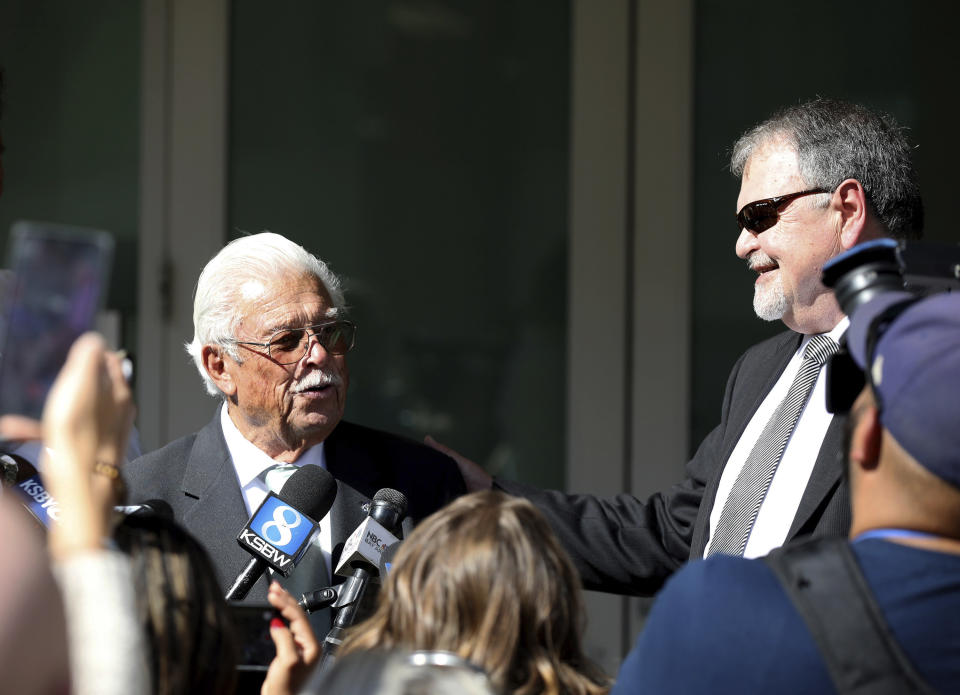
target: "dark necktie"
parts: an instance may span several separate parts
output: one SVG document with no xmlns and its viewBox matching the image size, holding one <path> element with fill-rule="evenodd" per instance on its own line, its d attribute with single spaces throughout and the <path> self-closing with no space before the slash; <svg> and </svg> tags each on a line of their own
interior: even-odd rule
<svg viewBox="0 0 960 695">
<path fill-rule="evenodd" d="M 812 338 L 806 346 L 800 368 L 786 396 L 762 431 L 736 479 L 719 517 L 708 554 L 743 555 L 748 540 L 759 511 L 788 442 L 823 364 L 838 348 L 837 342 L 825 335 L 817 335 Z"/>
</svg>

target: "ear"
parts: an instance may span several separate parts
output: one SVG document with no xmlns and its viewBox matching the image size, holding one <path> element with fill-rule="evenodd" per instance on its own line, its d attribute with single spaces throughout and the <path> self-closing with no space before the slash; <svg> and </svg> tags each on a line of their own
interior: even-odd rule
<svg viewBox="0 0 960 695">
<path fill-rule="evenodd" d="M 849 460 L 863 470 L 872 470 L 876 468 L 879 462 L 882 438 L 882 426 L 879 419 L 879 412 L 874 403 L 860 405 L 859 412 L 850 416 L 856 418 L 850 438 Z"/>
<path fill-rule="evenodd" d="M 204 345 L 201 352 L 202 362 L 207 373 L 217 386 L 228 398 L 236 394 L 237 386 L 233 376 L 233 370 L 228 367 L 237 365 L 234 361 L 224 355 L 221 347 L 213 345 Z M 226 361 L 229 360 L 230 366 Z"/>
<path fill-rule="evenodd" d="M 865 193 L 862 184 L 855 179 L 846 179 L 835 190 L 831 204 L 840 214 L 841 225 L 839 232 L 840 241 L 844 250 L 848 250 L 862 241 L 867 240 L 864 233 L 868 225 L 868 215 L 869 211 Z"/>
</svg>

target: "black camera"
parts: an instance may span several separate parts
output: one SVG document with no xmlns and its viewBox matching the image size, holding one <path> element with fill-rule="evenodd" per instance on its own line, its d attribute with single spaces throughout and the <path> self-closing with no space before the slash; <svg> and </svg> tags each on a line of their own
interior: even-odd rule
<svg viewBox="0 0 960 695">
<path fill-rule="evenodd" d="M 960 288 L 960 246 L 928 242 L 909 242 L 881 239 L 859 245 L 829 261 L 823 268 L 822 283 L 833 290 L 843 312 L 851 318 L 860 306 L 883 294 L 888 294 L 889 303 L 872 322 L 868 330 L 866 346 L 867 364 L 872 362 L 873 351 L 879 338 L 896 317 L 911 304 L 928 295 Z M 841 340 L 840 350 L 827 363 L 826 409 L 832 413 L 847 413 L 869 377 L 856 363 L 847 348 L 846 340 Z"/>
</svg>

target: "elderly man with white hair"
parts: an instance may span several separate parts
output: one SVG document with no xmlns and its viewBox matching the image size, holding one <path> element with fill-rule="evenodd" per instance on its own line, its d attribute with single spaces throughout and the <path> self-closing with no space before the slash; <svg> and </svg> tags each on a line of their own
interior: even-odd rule
<svg viewBox="0 0 960 695">
<path fill-rule="evenodd" d="M 426 517 L 466 490 L 454 461 L 425 446 L 394 435 L 342 421 L 349 378 L 346 354 L 354 345 L 355 325 L 347 319 L 340 281 L 323 262 L 298 245 L 277 234 L 263 233 L 238 238 L 225 246 L 205 267 L 198 281 L 194 309 L 194 340 L 186 346 L 211 394 L 223 399 L 212 421 L 198 432 L 178 440 L 133 462 L 125 469 L 132 502 L 161 498 L 171 505 L 175 517 L 201 541 L 212 557 L 223 589 L 227 589 L 251 557 L 235 540 L 248 518 L 267 495 L 266 472 L 280 465 L 320 464 L 336 478 L 338 491 L 332 510 L 321 522 L 320 543 L 328 573 L 299 579 L 299 585 L 313 590 L 329 585 L 344 540 L 364 520 L 363 504 L 380 489 L 390 487 L 405 493 L 409 501 L 408 515 L 414 520 Z M 261 577 L 247 599 L 264 602 L 269 582 Z M 303 561 L 292 574 L 303 573 Z"/>
</svg>

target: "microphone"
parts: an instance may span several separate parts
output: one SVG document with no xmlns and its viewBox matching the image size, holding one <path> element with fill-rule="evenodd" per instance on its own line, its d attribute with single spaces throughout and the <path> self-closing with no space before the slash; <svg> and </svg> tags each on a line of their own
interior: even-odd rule
<svg viewBox="0 0 960 695">
<path fill-rule="evenodd" d="M 13 487 L 27 479 L 38 474 L 37 468 L 27 459 L 19 455 L 11 453 L 0 454 L 0 470 L 2 470 L 2 485 L 5 487 Z"/>
<path fill-rule="evenodd" d="M 0 468 L 4 487 L 14 488 L 22 505 L 39 525 L 46 529 L 53 523 L 59 523 L 59 503 L 46 491 L 39 473 L 34 465 L 24 458 L 14 454 L 0 454 Z M 156 514 L 170 519 L 174 517 L 172 508 L 165 500 L 153 499 L 137 505 L 121 506 L 114 507 L 115 512 L 127 515 L 136 514 Z"/>
<path fill-rule="evenodd" d="M 358 527 L 345 544 L 341 559 L 335 574 L 347 577 L 346 581 L 334 590 L 338 595 L 332 606 L 338 609 L 331 629 L 324 640 L 322 668 L 327 668 L 332 662 L 334 653 L 342 642 L 344 630 L 352 625 L 367 586 L 371 581 L 378 580 L 380 559 L 386 549 L 400 542 L 394 534 L 407 510 L 408 500 L 401 492 L 385 487 L 376 493 L 368 509 L 368 516 Z M 305 594 L 300 601 L 301 606 L 309 605 L 311 597 Z M 323 595 L 326 590 L 311 593 Z"/>
<path fill-rule="evenodd" d="M 400 541 L 393 533 L 405 514 L 408 502 L 404 494 L 389 488 L 383 488 L 375 494 L 373 501 L 363 506 L 368 515 L 345 542 L 339 562 L 334 572 L 336 576 L 348 578 L 354 574 L 354 569 L 359 567 L 370 571 L 369 581 L 380 583 L 381 577 L 386 575 Z M 348 587 L 349 583 L 303 593 L 298 604 L 308 613 L 332 606 L 339 607 L 344 606 L 347 600 L 337 601 Z"/>
<path fill-rule="evenodd" d="M 304 592 L 299 601 L 299 605 L 308 613 L 327 608 L 335 604 L 340 596 L 340 589 L 345 585 L 342 584 L 309 592 Z M 378 575 L 374 577 L 374 581 L 379 580 L 381 584 L 391 571 L 393 562 L 400 545 L 400 541 L 388 546 L 379 557 L 378 568 Z"/>
<path fill-rule="evenodd" d="M 4 454 L 0 456 L 0 483 L 4 487 L 10 487 L 16 484 L 19 472 L 19 465 L 15 459 L 9 454 Z"/>
<path fill-rule="evenodd" d="M 346 541 L 335 574 L 339 576 L 349 577 L 355 567 L 363 567 L 373 572 L 373 580 L 379 582 L 379 568 L 382 556 L 386 549 L 400 543 L 393 532 L 398 528 L 400 521 L 405 514 L 408 504 L 406 497 L 398 491 L 386 487 L 376 493 L 368 509 L 369 515 Z"/>
<path fill-rule="evenodd" d="M 160 499 L 151 499 L 136 505 L 115 506 L 113 511 L 128 516 L 148 516 L 150 515 L 163 517 L 171 520 L 175 517 L 171 505 L 164 500 Z"/>
<path fill-rule="evenodd" d="M 4 480 L 4 486 L 9 485 L 8 481 L 12 478 L 13 482 L 9 486 L 18 494 L 21 504 L 39 525 L 46 529 L 53 523 L 59 522 L 59 504 L 45 488 L 39 473 L 34 465 L 27 460 L 14 454 L 6 453 L 1 456 Z"/>
<path fill-rule="evenodd" d="M 237 537 L 238 544 L 253 555 L 225 595 L 226 600 L 242 600 L 269 566 L 286 577 L 294 569 L 318 525 L 315 519 L 321 519 L 329 512 L 337 493 L 336 481 L 328 471 L 310 463 L 301 467 L 286 480 L 278 496 L 270 492 Z"/>
</svg>

